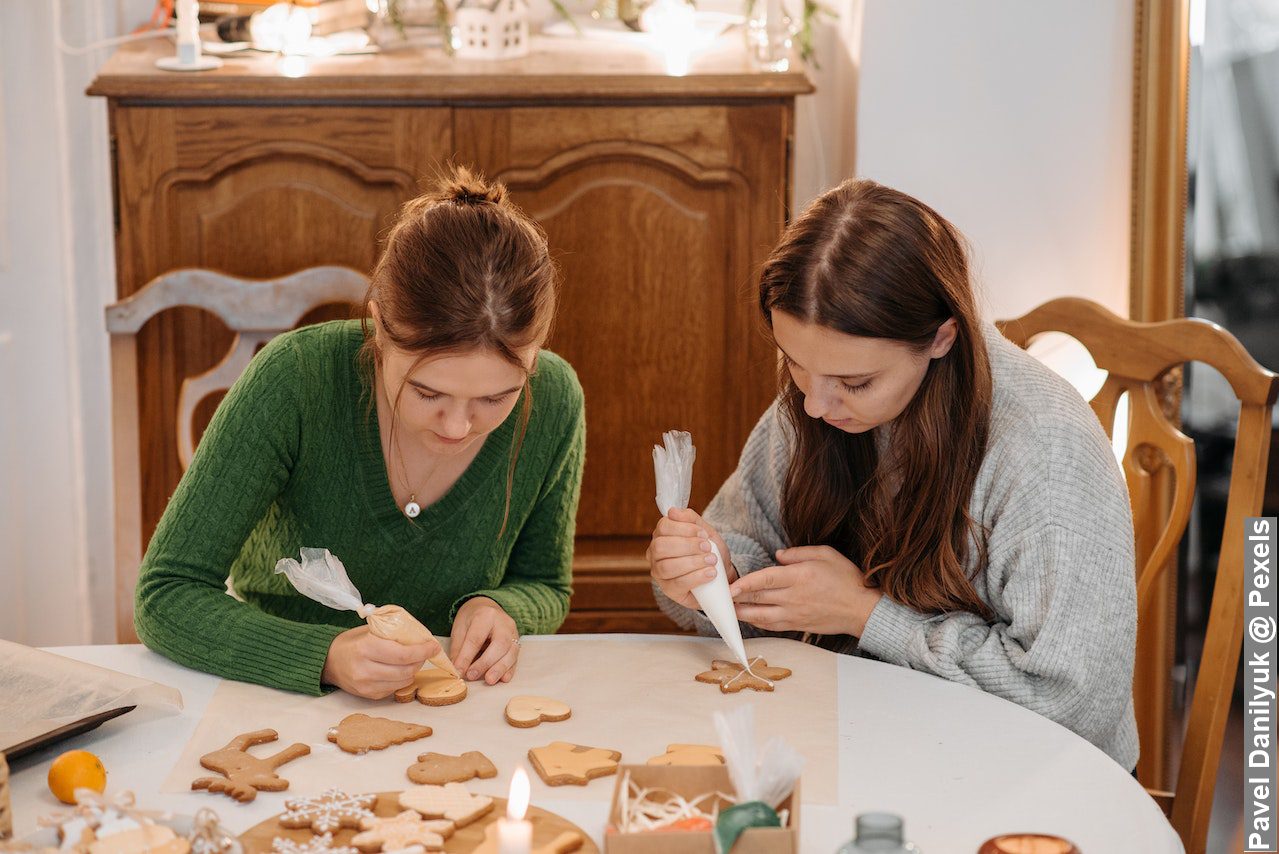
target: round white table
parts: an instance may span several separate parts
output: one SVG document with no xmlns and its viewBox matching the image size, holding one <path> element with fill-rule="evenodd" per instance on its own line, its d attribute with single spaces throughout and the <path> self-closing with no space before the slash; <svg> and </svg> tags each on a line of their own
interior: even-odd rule
<svg viewBox="0 0 1279 854">
<path fill-rule="evenodd" d="M 915 671 L 860 658 L 838 656 L 838 745 L 838 806 L 803 804 L 800 847 L 805 854 L 830 854 L 850 838 L 854 814 L 877 809 L 903 815 L 908 837 L 927 854 L 974 854 L 983 840 L 1010 831 L 1053 833 L 1069 838 L 1086 854 L 1184 851 L 1181 842 L 1154 802 L 1128 773 L 1094 746 L 1054 722 L 997 697 Z M 60 807 L 44 784 L 49 761 L 61 751 L 83 747 L 101 756 L 113 781 L 127 781 L 143 806 L 189 814 L 212 804 L 204 793 L 161 793 L 157 789 L 194 731 L 220 679 L 184 668 L 138 645 L 56 648 L 59 654 L 178 688 L 186 704 L 182 713 L 163 715 L 139 710 L 108 722 L 103 727 L 12 762 L 11 788 L 18 835 L 33 831 L 37 817 Z M 538 801 L 538 805 L 576 822 L 601 843 L 612 786 L 599 787 L 599 800 Z M 249 805 L 217 809 L 233 830 L 243 830 L 279 811 L 274 799 L 260 798 Z M 137 781 L 154 781 L 155 791 Z"/>
</svg>

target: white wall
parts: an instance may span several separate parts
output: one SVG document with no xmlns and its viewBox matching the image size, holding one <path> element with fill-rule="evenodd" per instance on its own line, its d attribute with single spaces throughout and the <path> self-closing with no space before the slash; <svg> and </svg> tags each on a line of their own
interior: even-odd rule
<svg viewBox="0 0 1279 854">
<path fill-rule="evenodd" d="M 0 637 L 36 644 L 106 641 L 113 639 L 110 494 L 106 353 L 101 310 L 114 291 L 105 106 L 82 94 L 103 54 L 74 57 L 58 51 L 54 25 L 64 9 L 77 12 L 61 21 L 64 40 L 80 45 L 117 26 L 114 2 L 52 4 L 47 0 L 6 0 L 0 4 L 0 185 L 4 202 L 0 218 Z"/>
<path fill-rule="evenodd" d="M 832 53 L 823 46 L 822 63 L 860 71 L 856 94 L 856 173 L 918 196 L 951 220 L 970 238 L 991 317 L 1013 316 L 1056 295 L 1088 296 L 1127 316 L 1133 19 L 1132 2 L 1077 0 L 1051 2 L 1015 0 L 848 0 L 850 19 L 841 23 L 853 35 L 860 24 L 860 40 L 845 35 Z M 846 111 L 851 94 L 838 90 L 832 103 L 829 82 L 816 97 L 828 124 L 833 112 Z M 821 188 L 812 169 L 797 163 L 797 193 L 803 201 Z M 847 154 L 852 140 L 846 122 L 826 144 Z M 854 174 L 846 158 L 826 183 Z M 813 143 L 802 136 L 796 147 L 801 154 L 812 151 Z"/>
</svg>

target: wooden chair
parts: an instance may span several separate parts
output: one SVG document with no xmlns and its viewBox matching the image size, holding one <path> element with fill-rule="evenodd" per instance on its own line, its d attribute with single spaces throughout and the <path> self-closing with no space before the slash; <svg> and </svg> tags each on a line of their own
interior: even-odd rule
<svg viewBox="0 0 1279 854">
<path fill-rule="evenodd" d="M 124 643 L 138 642 L 133 629 L 133 594 L 143 550 L 142 490 L 137 349 L 137 332 L 152 318 L 175 307 L 196 307 L 214 314 L 235 334 L 232 345 L 223 358 L 208 372 L 182 380 L 176 415 L 177 452 L 184 471 L 190 463 L 197 440 L 195 418 L 197 406 L 210 395 L 229 389 L 261 346 L 280 333 L 296 326 L 306 314 L 321 306 L 338 303 L 360 304 L 366 295 L 368 278 L 344 266 L 311 267 L 282 278 L 263 280 L 240 279 L 204 269 L 178 269 L 155 278 L 132 296 L 105 308 L 106 326 L 111 338 L 113 457 L 114 472 L 117 641 Z"/>
<path fill-rule="evenodd" d="M 1128 434 L 1123 464 L 1133 510 L 1136 541 L 1139 622 L 1145 622 L 1159 602 L 1152 594 L 1158 579 L 1171 563 L 1189 517 L 1196 479 L 1194 443 L 1162 411 L 1158 388 L 1168 370 L 1196 360 L 1212 366 L 1224 376 L 1241 402 L 1223 539 L 1201 664 L 1193 695 L 1175 792 L 1152 791 L 1191 854 L 1205 849 L 1217 772 L 1241 649 L 1243 614 L 1243 527 L 1245 518 L 1261 511 L 1271 428 L 1271 411 L 1279 389 L 1279 376 L 1256 363 L 1234 336 L 1217 325 L 1197 318 L 1143 324 L 1120 318 L 1098 304 L 1075 297 L 1052 300 L 1020 318 L 997 323 L 1004 335 L 1023 348 L 1041 333 L 1060 332 L 1074 337 L 1090 352 L 1098 368 L 1109 372 L 1105 383 L 1090 402 L 1108 435 L 1113 435 L 1116 407 L 1125 391 L 1129 396 Z M 1163 731 L 1148 725 L 1155 708 L 1142 693 L 1158 663 L 1139 659 L 1134 680 L 1142 756 L 1164 750 Z M 1174 484 L 1171 505 L 1167 504 L 1164 472 L 1171 472 Z"/>
</svg>

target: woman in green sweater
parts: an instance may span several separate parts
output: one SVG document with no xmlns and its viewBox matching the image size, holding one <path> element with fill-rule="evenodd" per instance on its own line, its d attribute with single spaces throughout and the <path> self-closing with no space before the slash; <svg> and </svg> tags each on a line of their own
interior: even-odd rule
<svg viewBox="0 0 1279 854">
<path fill-rule="evenodd" d="M 451 633 L 451 659 L 465 678 L 493 684 L 513 677 L 522 633 L 552 633 L 568 614 L 574 529 L 584 458 L 583 394 L 571 366 L 543 349 L 556 308 L 557 278 L 542 231 L 507 199 L 505 190 L 459 170 L 436 190 L 405 205 L 371 279 L 366 320 L 320 324 L 280 335 L 259 353 L 219 407 L 150 542 L 137 585 L 135 624 L 147 646 L 181 663 L 222 676 L 315 695 L 331 685 L 363 697 L 381 698 L 407 683 L 425 660 L 441 651 L 435 642 L 408 647 L 372 635 L 355 614 L 330 609 L 298 594 L 273 566 L 302 547 L 325 547 L 341 559 L 366 602 L 402 605 L 436 634 Z M 241 602 L 225 594 L 227 576 Z"/>
</svg>

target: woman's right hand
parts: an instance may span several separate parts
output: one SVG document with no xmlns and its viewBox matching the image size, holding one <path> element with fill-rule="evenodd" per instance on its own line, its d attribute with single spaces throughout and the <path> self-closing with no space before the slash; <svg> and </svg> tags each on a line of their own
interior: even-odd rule
<svg viewBox="0 0 1279 854">
<path fill-rule="evenodd" d="M 714 542 L 723 558 L 729 584 L 736 580 L 737 574 L 732 564 L 729 550 L 720 535 L 695 512 L 689 509 L 672 508 L 657 524 L 646 554 L 652 577 L 661 591 L 670 599 L 683 606 L 695 609 L 699 607 L 691 590 L 714 578 L 716 572 L 710 545 Z"/>
<path fill-rule="evenodd" d="M 435 639 L 419 644 L 404 644 L 375 636 L 366 624 L 341 633 L 331 643 L 322 674 L 322 682 L 339 688 L 354 695 L 369 699 L 382 699 L 414 681 L 415 675 L 426 660 L 439 654 L 443 650 Z"/>
</svg>

